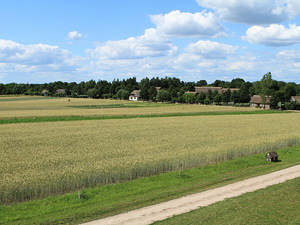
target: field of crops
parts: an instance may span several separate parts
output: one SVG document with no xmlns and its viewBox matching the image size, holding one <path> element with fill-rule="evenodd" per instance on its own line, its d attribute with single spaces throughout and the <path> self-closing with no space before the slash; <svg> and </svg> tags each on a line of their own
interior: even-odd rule
<svg viewBox="0 0 300 225">
<path fill-rule="evenodd" d="M 243 115 L 201 116 L 186 117 L 140 118 L 121 120 L 114 119 L 110 120 L 34 123 L 10 124 L 2 124 L 0 132 L 0 152 L 1 156 L 0 169 L 0 200 L 2 204 L 25 200 L 77 190 L 86 187 L 133 179 L 138 177 L 220 161 L 244 155 L 267 151 L 273 148 L 279 148 L 283 146 L 300 144 L 300 113 L 291 113 L 289 114 Z M 181 110 L 189 111 L 205 109 L 206 106 L 190 105 L 174 106 L 173 105 L 160 107 L 117 108 L 109 109 L 91 109 L 101 113 L 125 113 L 133 112 L 140 113 L 148 113 L 152 110 L 156 113 L 165 113 L 171 110 Z M 58 114 L 60 109 L 66 116 L 74 110 L 82 110 L 81 113 L 91 113 L 85 108 L 69 108 L 60 103 L 50 105 L 48 101 L 64 101 L 65 105 L 71 103 L 66 99 L 53 99 L 48 100 L 25 100 L 48 102 L 43 105 L 46 115 L 52 106 Z M 20 106 L 18 101 L 7 101 L 6 109 L 0 113 L 10 111 L 8 106 L 19 108 L 20 112 L 16 109 L 15 115 L 22 116 L 24 111 L 35 111 L 30 103 L 24 110 L 25 104 Z M 80 99 L 78 105 L 83 105 L 90 101 L 98 101 L 98 104 L 112 104 L 96 100 Z M 219 110 L 227 110 L 236 109 L 232 107 L 215 107 Z"/>
<path fill-rule="evenodd" d="M 229 107 L 197 105 L 181 105 L 167 104 L 143 102 L 133 102 L 117 100 L 106 100 L 71 98 L 60 98 L 32 97 L 21 96 L 19 97 L 0 97 L 0 119 L 20 117 L 34 117 L 57 116 L 92 116 L 115 115 L 135 115 L 178 113 L 203 112 L 212 112 L 221 111 L 225 112 L 242 111 L 252 111 L 256 109 Z"/>
</svg>

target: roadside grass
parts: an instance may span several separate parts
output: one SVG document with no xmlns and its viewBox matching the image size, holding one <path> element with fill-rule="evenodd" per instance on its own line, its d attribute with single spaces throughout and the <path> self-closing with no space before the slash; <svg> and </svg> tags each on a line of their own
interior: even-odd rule
<svg viewBox="0 0 300 225">
<path fill-rule="evenodd" d="M 228 111 L 224 112 L 222 111 L 200 112 L 175 113 L 159 114 L 154 114 L 132 115 L 127 115 L 105 116 L 60 116 L 42 117 L 16 118 L 4 119 L 0 119 L 0 124 L 23 123 L 31 123 L 46 122 L 69 121 L 95 120 L 119 119 L 147 118 L 170 117 L 196 116 L 211 116 L 216 115 L 214 116 L 227 115 L 245 115 L 252 114 L 250 115 L 259 114 L 270 114 L 289 113 L 293 113 L 290 111 L 285 111 L 263 110 L 256 111 L 231 111 L 233 112 Z M 92 106 L 95 108 L 125 108 L 142 107 L 146 106 L 140 106 L 136 105 L 130 106 L 118 107 L 115 105 L 109 105 L 105 106 L 105 105 L 99 106 Z M 89 106 L 79 106 L 84 108 Z"/>
<path fill-rule="evenodd" d="M 219 224 L 226 225 L 236 224 L 243 225 L 262 224 L 267 225 L 280 224 L 284 225 L 289 224 L 300 224 L 300 178 L 294 179 L 284 183 L 272 186 L 251 193 L 247 193 L 238 197 L 227 199 L 209 206 L 200 208 L 191 212 L 180 215 L 178 215 L 166 220 L 153 223 L 156 225 L 196 225 L 194 224 L 203 225 Z"/>
<path fill-rule="evenodd" d="M 9 205 L 4 205 L 0 206 L 0 224 L 76 224 L 113 215 L 134 209 L 177 198 L 186 195 L 225 185 L 245 179 L 285 168 L 299 164 L 300 152 L 300 146 L 277 150 L 281 162 L 277 163 L 266 162 L 264 158 L 264 153 L 231 160 L 216 164 L 212 164 L 193 169 L 171 172 L 122 183 L 114 184 L 96 188 L 85 189 L 78 192 L 57 196 L 51 196 L 43 199 Z M 238 198 L 226 200 L 221 206 L 213 205 L 211 207 L 220 207 L 209 212 L 199 213 L 202 215 L 195 215 L 196 219 L 188 223 L 183 218 L 184 223 L 177 224 L 199 224 L 199 220 L 214 219 L 216 213 L 221 218 L 215 224 L 232 224 L 249 224 L 247 220 L 254 221 L 253 215 L 259 215 L 260 219 L 264 217 L 274 205 L 278 204 L 278 209 L 282 215 L 286 211 L 292 211 L 299 201 L 299 179 L 296 180 L 288 182 L 288 185 L 284 184 L 272 187 L 271 191 L 261 191 L 244 195 L 246 205 L 247 201 L 252 212 L 247 214 L 247 210 L 242 211 L 247 216 L 245 221 L 240 221 L 236 213 L 243 209 L 243 200 L 238 202 Z M 285 191 L 292 196 L 290 199 L 285 200 L 286 195 L 280 192 Z M 234 216 L 238 223 L 231 223 L 231 219 L 230 215 Z M 263 201 L 269 204 L 266 208 L 258 203 Z M 222 219 L 226 213 L 229 214 L 226 218 L 224 223 Z M 272 192 L 280 194 L 269 197 Z M 231 208 L 225 208 L 228 201 Z M 267 219 L 265 224 L 276 224 L 274 223 L 269 223 Z M 290 207 L 290 201 L 294 201 Z M 218 214 L 221 209 L 223 213 Z M 291 190 L 295 192 L 290 194 Z M 284 201 L 281 205 L 280 201 Z"/>
</svg>

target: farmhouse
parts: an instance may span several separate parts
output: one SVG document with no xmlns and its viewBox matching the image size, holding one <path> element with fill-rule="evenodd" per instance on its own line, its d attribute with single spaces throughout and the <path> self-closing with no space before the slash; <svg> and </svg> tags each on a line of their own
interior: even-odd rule
<svg viewBox="0 0 300 225">
<path fill-rule="evenodd" d="M 236 92 L 240 90 L 239 88 L 223 88 L 221 90 L 221 93 L 223 93 L 227 91 L 229 89 L 231 93 L 232 92 L 236 91 Z"/>
<path fill-rule="evenodd" d="M 212 92 L 216 91 L 220 93 L 220 92 L 222 88 L 223 87 L 195 87 L 195 92 L 200 93 L 202 92 L 203 93 L 207 94 L 209 91 L 210 89 Z"/>
<path fill-rule="evenodd" d="M 65 94 L 66 93 L 65 89 L 57 89 L 56 92 L 58 94 Z"/>
<path fill-rule="evenodd" d="M 260 108 L 269 109 L 270 109 L 270 102 L 271 96 L 266 96 L 266 102 L 263 102 L 263 101 L 260 95 L 254 95 L 251 97 L 250 104 L 251 102 L 250 107 Z"/>
<path fill-rule="evenodd" d="M 129 100 L 132 101 L 136 101 L 140 100 L 140 90 L 135 90 L 132 92 L 131 93 L 129 97 Z"/>
<path fill-rule="evenodd" d="M 139 101 L 140 99 L 140 90 L 135 90 L 132 92 L 131 93 L 129 97 L 129 100 L 132 101 Z M 159 92 L 161 88 L 161 87 L 155 87 L 156 91 Z"/>
<path fill-rule="evenodd" d="M 291 96 L 291 101 L 294 102 L 300 103 L 300 96 Z"/>
<path fill-rule="evenodd" d="M 209 90 L 212 92 L 213 92 L 217 91 L 220 95 L 221 94 L 225 92 L 229 89 L 231 92 L 235 91 L 239 91 L 239 88 L 230 88 L 214 87 L 195 87 L 195 92 L 199 94 L 200 92 L 201 94 L 201 92 L 206 94 L 210 91 Z"/>
<path fill-rule="evenodd" d="M 49 93 L 49 91 L 45 89 L 44 90 L 43 89 L 41 93 L 44 97 L 45 96 Z"/>
</svg>

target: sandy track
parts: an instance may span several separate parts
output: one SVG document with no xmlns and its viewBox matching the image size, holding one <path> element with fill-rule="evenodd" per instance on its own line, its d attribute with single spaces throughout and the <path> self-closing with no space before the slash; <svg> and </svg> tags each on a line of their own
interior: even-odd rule
<svg viewBox="0 0 300 225">
<path fill-rule="evenodd" d="M 225 199 L 241 195 L 248 192 L 252 192 L 269 186 L 285 182 L 285 181 L 300 177 L 300 165 L 292 167 L 275 172 L 252 178 L 242 181 L 217 188 L 194 194 L 183 197 L 158 204 L 146 207 L 99 220 L 83 224 L 86 225 L 143 225 L 150 224 L 156 221 L 161 220 L 199 208 L 205 206 L 221 201 Z"/>
</svg>

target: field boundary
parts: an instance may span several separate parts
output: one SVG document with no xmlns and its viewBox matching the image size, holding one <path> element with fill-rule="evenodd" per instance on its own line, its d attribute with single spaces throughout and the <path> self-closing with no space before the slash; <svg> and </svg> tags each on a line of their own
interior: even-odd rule
<svg viewBox="0 0 300 225">
<path fill-rule="evenodd" d="M 300 165 L 296 165 L 282 170 L 263 175 L 248 179 L 231 184 L 201 192 L 165 202 L 150 206 L 124 213 L 110 217 L 86 223 L 82 225 L 110 225 L 114 224 L 131 225 L 145 225 L 177 215 L 181 214 L 221 201 L 227 198 L 235 197 L 246 193 L 251 192 L 277 184 L 283 183 L 283 182 L 300 177 Z"/>
<path fill-rule="evenodd" d="M 258 111 L 249 111 L 227 112 L 205 112 L 183 113 L 179 113 L 157 114 L 152 114 L 132 115 L 128 115 L 106 116 L 66 116 L 56 117 L 58 116 L 50 117 L 45 117 L 23 118 L 16 118 L 4 119 L 0 119 L 0 124 L 24 123 L 30 123 L 49 122 L 72 121 L 95 120 L 121 119 L 149 118 L 170 117 L 196 116 L 209 116 L 232 115 L 236 115 L 263 114 L 286 113 L 294 113 L 290 111 L 284 111 L 264 110 L 260 110 Z"/>
</svg>

